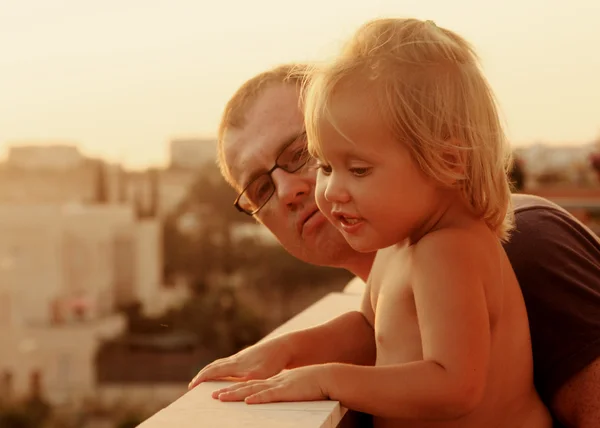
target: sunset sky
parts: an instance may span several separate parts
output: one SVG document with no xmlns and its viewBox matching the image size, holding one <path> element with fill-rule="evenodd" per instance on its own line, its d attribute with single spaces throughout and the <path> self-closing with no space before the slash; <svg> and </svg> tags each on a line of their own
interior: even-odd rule
<svg viewBox="0 0 600 428">
<path fill-rule="evenodd" d="M 519 144 L 542 140 L 554 143 L 586 143 L 600 136 L 600 3 L 596 0 L 505 0 L 501 2 L 448 0 L 307 0 L 294 2 L 281 0 L 0 0 L 0 157 L 13 143 L 75 143 L 88 155 L 104 157 L 134 167 L 165 163 L 169 139 L 177 137 L 213 137 L 224 103 L 244 80 L 267 68 L 283 62 L 328 58 L 363 21 L 379 16 L 397 16 L 430 19 L 465 36 L 477 47 L 485 70 L 501 104 L 512 142 Z"/>
</svg>

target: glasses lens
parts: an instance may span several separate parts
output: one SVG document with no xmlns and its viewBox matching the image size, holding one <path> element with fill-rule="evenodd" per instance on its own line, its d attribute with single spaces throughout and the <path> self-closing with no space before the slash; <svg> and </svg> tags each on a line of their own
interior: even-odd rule
<svg viewBox="0 0 600 428">
<path fill-rule="evenodd" d="M 238 206 L 246 213 L 252 215 L 262 208 L 273 194 L 275 190 L 275 186 L 270 175 L 271 174 L 263 174 L 252 182 L 248 186 L 240 196 L 238 200 Z M 286 147 L 276 160 L 276 165 L 286 171 L 292 173 L 296 172 L 313 159 L 308 153 L 307 146 L 306 133 L 303 133 L 293 142 Z"/>
<path fill-rule="evenodd" d="M 277 163 L 280 167 L 288 172 L 295 172 L 305 165 L 311 157 L 308 152 L 307 148 L 306 135 L 302 134 L 280 154 L 277 160 Z"/>
<path fill-rule="evenodd" d="M 262 207 L 266 203 L 273 193 L 275 189 L 271 177 L 265 174 L 258 177 L 252 182 L 240 196 L 238 204 L 245 212 L 252 214 Z"/>
</svg>

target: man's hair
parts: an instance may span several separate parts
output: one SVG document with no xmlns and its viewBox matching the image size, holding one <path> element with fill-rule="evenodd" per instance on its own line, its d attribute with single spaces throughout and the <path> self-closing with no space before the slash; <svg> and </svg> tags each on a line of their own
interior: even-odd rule
<svg viewBox="0 0 600 428">
<path fill-rule="evenodd" d="M 319 123 L 326 120 L 343 135 L 329 109 L 336 92 L 348 88 L 365 91 L 376 100 L 374 106 L 396 139 L 406 145 L 413 158 L 426 175 L 442 185 L 457 186 L 472 211 L 503 239 L 507 239 L 513 224 L 510 190 L 507 174 L 511 164 L 511 152 L 500 122 L 494 96 L 478 65 L 478 58 L 470 44 L 454 32 L 438 27 L 432 22 L 413 19 L 377 19 L 362 25 L 332 63 L 313 70 L 304 87 L 303 98 L 310 154 L 322 157 Z"/>
<path fill-rule="evenodd" d="M 241 128 L 245 125 L 247 113 L 253 106 L 259 96 L 271 85 L 283 83 L 295 85 L 300 87 L 305 79 L 310 65 L 302 63 L 291 63 L 289 64 L 283 64 L 261 73 L 253 77 L 244 83 L 234 94 L 227 103 L 222 114 L 217 136 L 217 163 L 222 174 L 226 181 L 235 188 L 237 184 L 232 177 L 228 166 L 226 162 L 224 150 L 224 137 L 227 130 L 233 128 Z"/>
</svg>

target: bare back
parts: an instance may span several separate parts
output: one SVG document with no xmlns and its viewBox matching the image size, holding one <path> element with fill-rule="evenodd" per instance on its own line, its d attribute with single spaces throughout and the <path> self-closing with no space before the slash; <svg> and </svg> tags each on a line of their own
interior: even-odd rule
<svg viewBox="0 0 600 428">
<path fill-rule="evenodd" d="M 472 368 L 481 371 L 482 388 L 474 408 L 457 419 L 446 418 L 433 412 L 427 419 L 405 420 L 375 418 L 375 426 L 379 428 L 396 427 L 507 427 L 547 428 L 551 426 L 550 417 L 534 389 L 531 347 L 527 316 L 520 288 L 509 261 L 497 237 L 483 225 L 476 222 L 467 228 L 434 232 L 412 246 L 394 246 L 379 251 L 372 269 L 368 287 L 377 347 L 377 366 L 403 364 L 425 360 L 435 360 L 457 379 Z M 416 278 L 424 265 L 430 270 L 427 281 Z M 464 283 L 458 279 L 464 274 Z"/>
</svg>

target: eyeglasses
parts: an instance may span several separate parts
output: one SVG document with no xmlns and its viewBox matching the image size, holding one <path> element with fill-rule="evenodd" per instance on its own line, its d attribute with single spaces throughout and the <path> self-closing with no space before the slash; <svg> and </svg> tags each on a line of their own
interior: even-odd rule
<svg viewBox="0 0 600 428">
<path fill-rule="evenodd" d="M 303 132 L 286 146 L 282 150 L 276 159 L 275 164 L 270 170 L 260 175 L 251 181 L 238 196 L 234 202 L 234 206 L 240 211 L 249 215 L 254 215 L 267 203 L 275 192 L 276 188 L 275 184 L 272 178 L 272 174 L 278 167 L 289 173 L 295 173 L 305 166 L 311 158 L 307 150 L 306 133 Z"/>
</svg>

